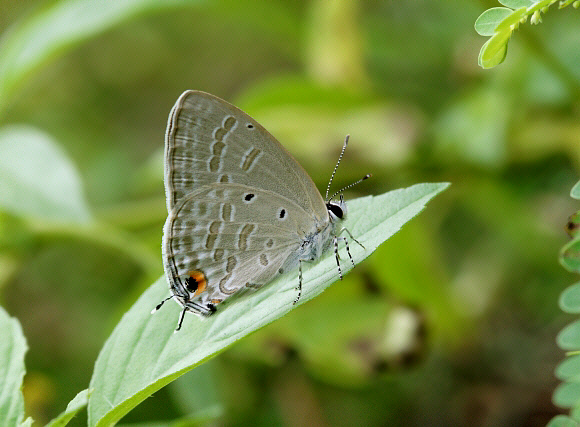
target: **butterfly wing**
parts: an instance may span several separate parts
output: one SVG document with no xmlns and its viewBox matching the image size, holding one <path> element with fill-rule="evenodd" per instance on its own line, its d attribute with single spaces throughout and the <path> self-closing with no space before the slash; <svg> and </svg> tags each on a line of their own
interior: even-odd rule
<svg viewBox="0 0 580 427">
<path fill-rule="evenodd" d="M 325 203 L 312 180 L 301 166 L 267 130 L 241 110 L 225 101 L 210 94 L 198 91 L 186 91 L 179 98 L 170 113 L 166 135 L 165 168 L 165 183 L 167 206 L 169 212 L 186 195 L 208 184 L 221 183 L 237 183 L 268 191 L 290 200 L 312 215 L 317 220 L 328 221 L 328 215 Z"/>
<path fill-rule="evenodd" d="M 208 304 L 215 305 L 244 288 L 257 288 L 269 282 L 272 278 L 281 273 L 280 268 L 289 268 L 298 263 L 300 245 L 305 235 L 312 231 L 312 218 L 295 202 L 274 192 L 244 185 L 227 183 L 215 183 L 204 186 L 184 196 L 172 209 L 165 225 L 163 247 L 164 266 L 169 278 L 172 291 L 183 305 L 200 314 L 211 314 Z M 191 277 L 201 278 L 192 289 Z"/>
</svg>

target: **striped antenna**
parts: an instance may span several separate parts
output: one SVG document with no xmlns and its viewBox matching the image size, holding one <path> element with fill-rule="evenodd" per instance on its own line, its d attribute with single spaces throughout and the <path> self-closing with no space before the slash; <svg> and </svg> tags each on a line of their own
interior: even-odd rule
<svg viewBox="0 0 580 427">
<path fill-rule="evenodd" d="M 344 153 L 348 144 L 348 142 L 350 135 L 347 134 L 345 138 L 344 144 L 337 162 L 333 171 L 327 187 L 325 198 L 325 199 L 328 203 L 332 198 L 328 199 L 328 195 L 330 188 L 332 182 L 335 175 L 337 169 L 342 159 Z"/>
<path fill-rule="evenodd" d="M 350 184 L 338 191 L 333 194 L 330 198 L 331 199 L 327 199 L 327 203 L 331 201 L 335 196 L 342 193 L 346 190 L 352 187 L 369 178 L 373 175 L 372 174 L 368 174 L 363 177 L 355 182 Z"/>
</svg>

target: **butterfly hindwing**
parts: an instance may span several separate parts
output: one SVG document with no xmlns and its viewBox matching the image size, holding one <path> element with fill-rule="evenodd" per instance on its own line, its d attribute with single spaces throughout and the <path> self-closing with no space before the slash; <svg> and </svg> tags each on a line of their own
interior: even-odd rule
<svg viewBox="0 0 580 427">
<path fill-rule="evenodd" d="M 292 201 L 272 192 L 243 185 L 222 183 L 207 185 L 183 197 L 170 213 L 164 231 L 164 261 L 166 270 L 170 271 L 175 281 L 172 285 L 174 292 L 186 300 L 197 299 L 203 304 L 210 302 L 215 305 L 245 287 L 256 288 L 267 283 L 280 272 L 281 267 L 288 268 L 288 260 L 294 264 L 298 262 L 297 252 L 304 237 L 313 223 L 313 217 Z M 187 283 L 193 271 L 203 273 L 205 291 L 197 294 L 187 289 Z"/>
</svg>

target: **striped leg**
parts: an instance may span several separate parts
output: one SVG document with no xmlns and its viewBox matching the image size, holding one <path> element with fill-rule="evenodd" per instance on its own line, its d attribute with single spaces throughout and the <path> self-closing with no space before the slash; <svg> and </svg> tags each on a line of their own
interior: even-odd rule
<svg viewBox="0 0 580 427">
<path fill-rule="evenodd" d="M 336 236 L 335 235 L 333 239 L 334 245 L 334 249 L 337 266 L 339 274 L 340 280 L 342 280 L 342 273 L 339 260 L 340 260 L 338 250 L 338 242 L 339 238 Z"/>
<path fill-rule="evenodd" d="M 304 260 L 299 260 L 299 283 L 296 289 L 298 291 L 298 295 L 296 299 L 294 300 L 293 304 L 296 304 L 299 300 L 301 296 L 302 286 L 302 261 Z"/>
</svg>

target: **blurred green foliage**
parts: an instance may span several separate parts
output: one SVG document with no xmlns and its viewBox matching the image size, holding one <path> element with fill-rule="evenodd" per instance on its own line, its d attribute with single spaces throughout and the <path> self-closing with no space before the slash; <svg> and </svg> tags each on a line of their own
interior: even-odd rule
<svg viewBox="0 0 580 427">
<path fill-rule="evenodd" d="M 552 374 L 563 353 L 555 345 L 555 334 L 572 318 L 558 310 L 558 296 L 575 278 L 558 264 L 557 254 L 566 241 L 565 224 L 578 205 L 568 197 L 580 169 L 580 34 L 577 11 L 568 7 L 511 40 L 510 54 L 501 66 L 486 72 L 476 64 L 483 39 L 472 30 L 475 19 L 495 2 L 437 1 L 408 2 L 306 1 L 121 1 L 113 2 L 0 0 L 0 164 L 29 172 L 21 153 L 2 151 L 5 136 L 19 129 L 53 146 L 58 169 L 38 172 L 52 203 L 47 210 L 33 191 L 11 192 L 10 176 L 0 175 L 0 303 L 20 321 L 29 346 L 23 390 L 27 414 L 42 424 L 61 413 L 78 392 L 87 388 L 99 350 L 117 322 L 147 286 L 162 274 L 160 243 L 165 211 L 162 177 L 163 138 L 168 112 L 183 89 L 201 89 L 217 95 L 247 111 L 287 147 L 323 189 L 347 132 L 352 139 L 336 180 L 336 188 L 372 171 L 374 178 L 355 188 L 358 193 L 376 194 L 420 182 L 450 181 L 453 185 L 355 270 L 321 296 L 247 338 L 161 390 L 128 415 L 122 422 L 177 420 L 184 425 L 217 421 L 225 425 L 442 425 L 542 425 L 560 411 L 549 400 L 558 380 Z M 74 190 L 51 192 L 56 183 L 67 183 Z M 82 411 L 71 424 L 85 425 Z"/>
</svg>

